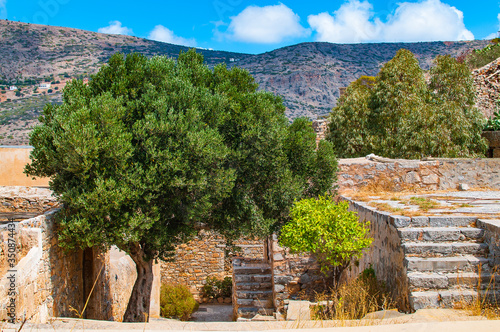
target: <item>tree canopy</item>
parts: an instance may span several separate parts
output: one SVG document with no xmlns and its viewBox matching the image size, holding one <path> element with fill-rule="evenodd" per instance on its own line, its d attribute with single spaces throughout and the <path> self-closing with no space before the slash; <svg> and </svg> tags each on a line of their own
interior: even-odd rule
<svg viewBox="0 0 500 332">
<path fill-rule="evenodd" d="M 180 54 L 177 61 L 163 57 L 147 58 L 138 54 L 114 55 L 87 84 L 75 79 L 64 89 L 62 105 L 47 105 L 40 120 L 42 124 L 33 130 L 29 143 L 35 147 L 31 155 L 32 163 L 26 169 L 27 174 L 51 177 L 50 185 L 64 205 L 58 216 L 60 241 L 67 249 L 115 245 L 129 254 L 136 263 L 138 276 L 124 319 L 128 321 L 143 321 L 143 312 L 148 313 L 152 279 L 152 259 L 168 257 L 175 245 L 186 240 L 194 232 L 196 224 L 203 223 L 232 239 L 244 234 L 265 235 L 287 221 L 289 208 L 295 200 L 329 191 L 335 179 L 336 162 L 331 143 L 323 142 L 316 152 L 313 129 L 305 119 L 299 119 L 291 126 L 285 116 L 281 98 L 269 93 L 257 91 L 257 85 L 248 72 L 238 68 L 227 69 L 223 64 L 210 69 L 203 62 L 203 57 L 192 50 Z"/>
<path fill-rule="evenodd" d="M 346 94 L 339 99 L 339 103 L 331 112 L 327 139 L 333 143 L 338 157 L 359 157 L 372 153 L 395 158 L 450 157 L 474 157 L 483 155 L 487 145 L 481 135 L 484 118 L 474 105 L 474 89 L 471 75 L 467 67 L 449 56 L 438 56 L 435 60 L 435 65 L 430 71 L 430 83 L 427 82 L 416 58 L 410 51 L 403 49 L 397 52 L 396 56 L 383 66 L 376 78 L 361 78 L 350 85 L 346 90 Z"/>
</svg>

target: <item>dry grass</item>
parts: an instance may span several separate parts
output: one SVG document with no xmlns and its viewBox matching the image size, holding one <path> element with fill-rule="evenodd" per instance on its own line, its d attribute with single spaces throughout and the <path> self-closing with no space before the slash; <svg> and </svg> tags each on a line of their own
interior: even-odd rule
<svg viewBox="0 0 500 332">
<path fill-rule="evenodd" d="M 358 278 L 343 284 L 329 294 L 323 293 L 317 294 L 316 300 L 319 304 L 312 310 L 312 318 L 319 320 L 335 320 L 343 322 L 354 320 L 358 320 L 366 316 L 367 314 L 381 310 L 395 309 L 395 304 L 390 298 L 384 285 L 376 279 L 373 269 L 370 268 L 364 271 Z"/>
<path fill-rule="evenodd" d="M 478 274 L 479 276 L 477 285 L 468 285 L 476 289 L 478 296 L 471 300 L 464 297 L 458 302 L 454 304 L 454 309 L 461 309 L 467 311 L 470 316 L 482 316 L 492 320 L 496 320 L 500 319 L 500 298 L 498 298 L 495 292 L 495 287 L 496 279 L 499 275 L 499 268 L 498 266 L 493 269 L 486 289 L 483 290 L 482 278 L 481 277 L 482 273 L 481 266 L 479 266 Z"/>
</svg>

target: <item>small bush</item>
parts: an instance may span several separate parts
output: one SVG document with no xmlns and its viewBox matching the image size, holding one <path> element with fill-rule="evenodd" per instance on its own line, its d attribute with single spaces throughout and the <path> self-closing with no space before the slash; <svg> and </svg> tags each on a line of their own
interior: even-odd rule
<svg viewBox="0 0 500 332">
<path fill-rule="evenodd" d="M 160 299 L 161 315 L 162 317 L 175 318 L 185 321 L 189 319 L 192 313 L 197 310 L 199 305 L 190 292 L 187 286 L 178 284 L 177 285 L 167 284 L 163 284 L 161 287 Z"/>
<path fill-rule="evenodd" d="M 214 277 L 207 277 L 206 282 L 202 290 L 204 297 L 212 298 L 225 297 L 231 297 L 232 293 L 232 278 L 226 276 L 223 280 L 219 280 Z"/>
</svg>

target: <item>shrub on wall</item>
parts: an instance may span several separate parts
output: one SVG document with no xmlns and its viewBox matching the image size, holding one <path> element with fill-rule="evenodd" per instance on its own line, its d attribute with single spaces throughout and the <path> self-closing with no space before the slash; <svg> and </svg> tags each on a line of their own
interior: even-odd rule
<svg viewBox="0 0 500 332">
<path fill-rule="evenodd" d="M 196 311 L 199 305 L 190 292 L 187 286 L 178 284 L 179 285 L 163 284 L 160 291 L 160 300 L 161 316 L 168 318 L 176 318 L 185 321 L 189 319 L 194 311 Z"/>
</svg>

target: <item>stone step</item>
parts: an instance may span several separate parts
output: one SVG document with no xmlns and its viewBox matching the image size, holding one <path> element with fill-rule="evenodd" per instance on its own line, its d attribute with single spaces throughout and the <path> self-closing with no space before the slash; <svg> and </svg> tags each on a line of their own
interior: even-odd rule
<svg viewBox="0 0 500 332">
<path fill-rule="evenodd" d="M 471 272 L 457 273 L 436 273 L 430 272 L 426 273 L 418 272 L 409 272 L 408 277 L 411 291 L 420 290 L 418 291 L 434 289 L 436 290 L 441 289 L 458 289 L 458 288 L 475 290 L 480 289 L 500 289 L 500 276 L 488 273 L 481 273 L 480 277 L 478 273 Z"/>
<path fill-rule="evenodd" d="M 237 313 L 238 317 L 248 318 L 252 318 L 258 314 L 266 316 L 272 316 L 274 312 L 274 309 L 255 307 L 242 307 L 237 310 Z"/>
<path fill-rule="evenodd" d="M 415 292 L 411 292 L 409 297 L 410 305 L 413 310 L 417 310 L 427 308 L 453 308 L 458 303 L 470 303 L 478 298 L 478 291 L 465 289 L 467 290 L 448 290 Z M 481 299 L 495 303 L 500 297 L 500 291 L 480 291 L 479 294 Z"/>
<path fill-rule="evenodd" d="M 243 274 L 241 275 L 236 275 L 235 274 L 234 279 L 236 283 L 240 283 L 254 282 L 263 283 L 272 282 L 272 275 L 270 274 L 264 274 L 260 275 L 256 274 L 252 275 Z"/>
<path fill-rule="evenodd" d="M 476 227 L 477 217 L 460 216 L 423 216 L 411 217 L 394 216 L 390 218 L 393 225 L 399 228 L 410 227 Z"/>
<path fill-rule="evenodd" d="M 461 241 L 478 241 L 483 239 L 484 233 L 483 229 L 471 227 L 431 227 L 415 228 L 409 227 L 407 228 L 399 228 L 398 231 L 400 238 L 404 241 L 415 241 L 438 242 Z"/>
<path fill-rule="evenodd" d="M 271 274 L 271 268 L 269 265 L 265 265 L 261 264 L 261 265 L 238 266 L 233 266 L 234 275 L 260 275 Z"/>
<path fill-rule="evenodd" d="M 272 302 L 272 297 L 270 297 L 266 299 L 252 299 L 238 298 L 237 301 L 238 309 L 241 309 L 245 307 L 255 307 L 260 308 L 271 309 L 274 307 Z"/>
<path fill-rule="evenodd" d="M 405 265 L 409 272 L 447 272 L 451 273 L 456 272 L 476 272 L 480 264 L 483 272 L 490 272 L 491 268 L 488 259 L 483 257 L 478 257 L 467 255 L 468 256 L 444 257 L 433 257 L 429 258 L 417 257 L 405 257 Z"/>
<path fill-rule="evenodd" d="M 406 255 L 417 255 L 423 257 L 433 256 L 438 255 L 442 256 L 463 255 L 469 255 L 486 256 L 488 252 L 488 245 L 483 243 L 465 242 L 407 242 L 403 244 L 403 248 Z"/>
<path fill-rule="evenodd" d="M 268 282 L 236 282 L 236 289 L 239 290 L 250 290 L 255 291 L 259 290 L 266 291 L 271 290 L 272 292 L 272 282 L 270 281 Z"/>
<path fill-rule="evenodd" d="M 243 290 L 237 289 L 236 292 L 236 296 L 238 300 L 243 299 L 250 299 L 259 300 L 271 298 L 273 293 L 272 290 Z"/>
</svg>

